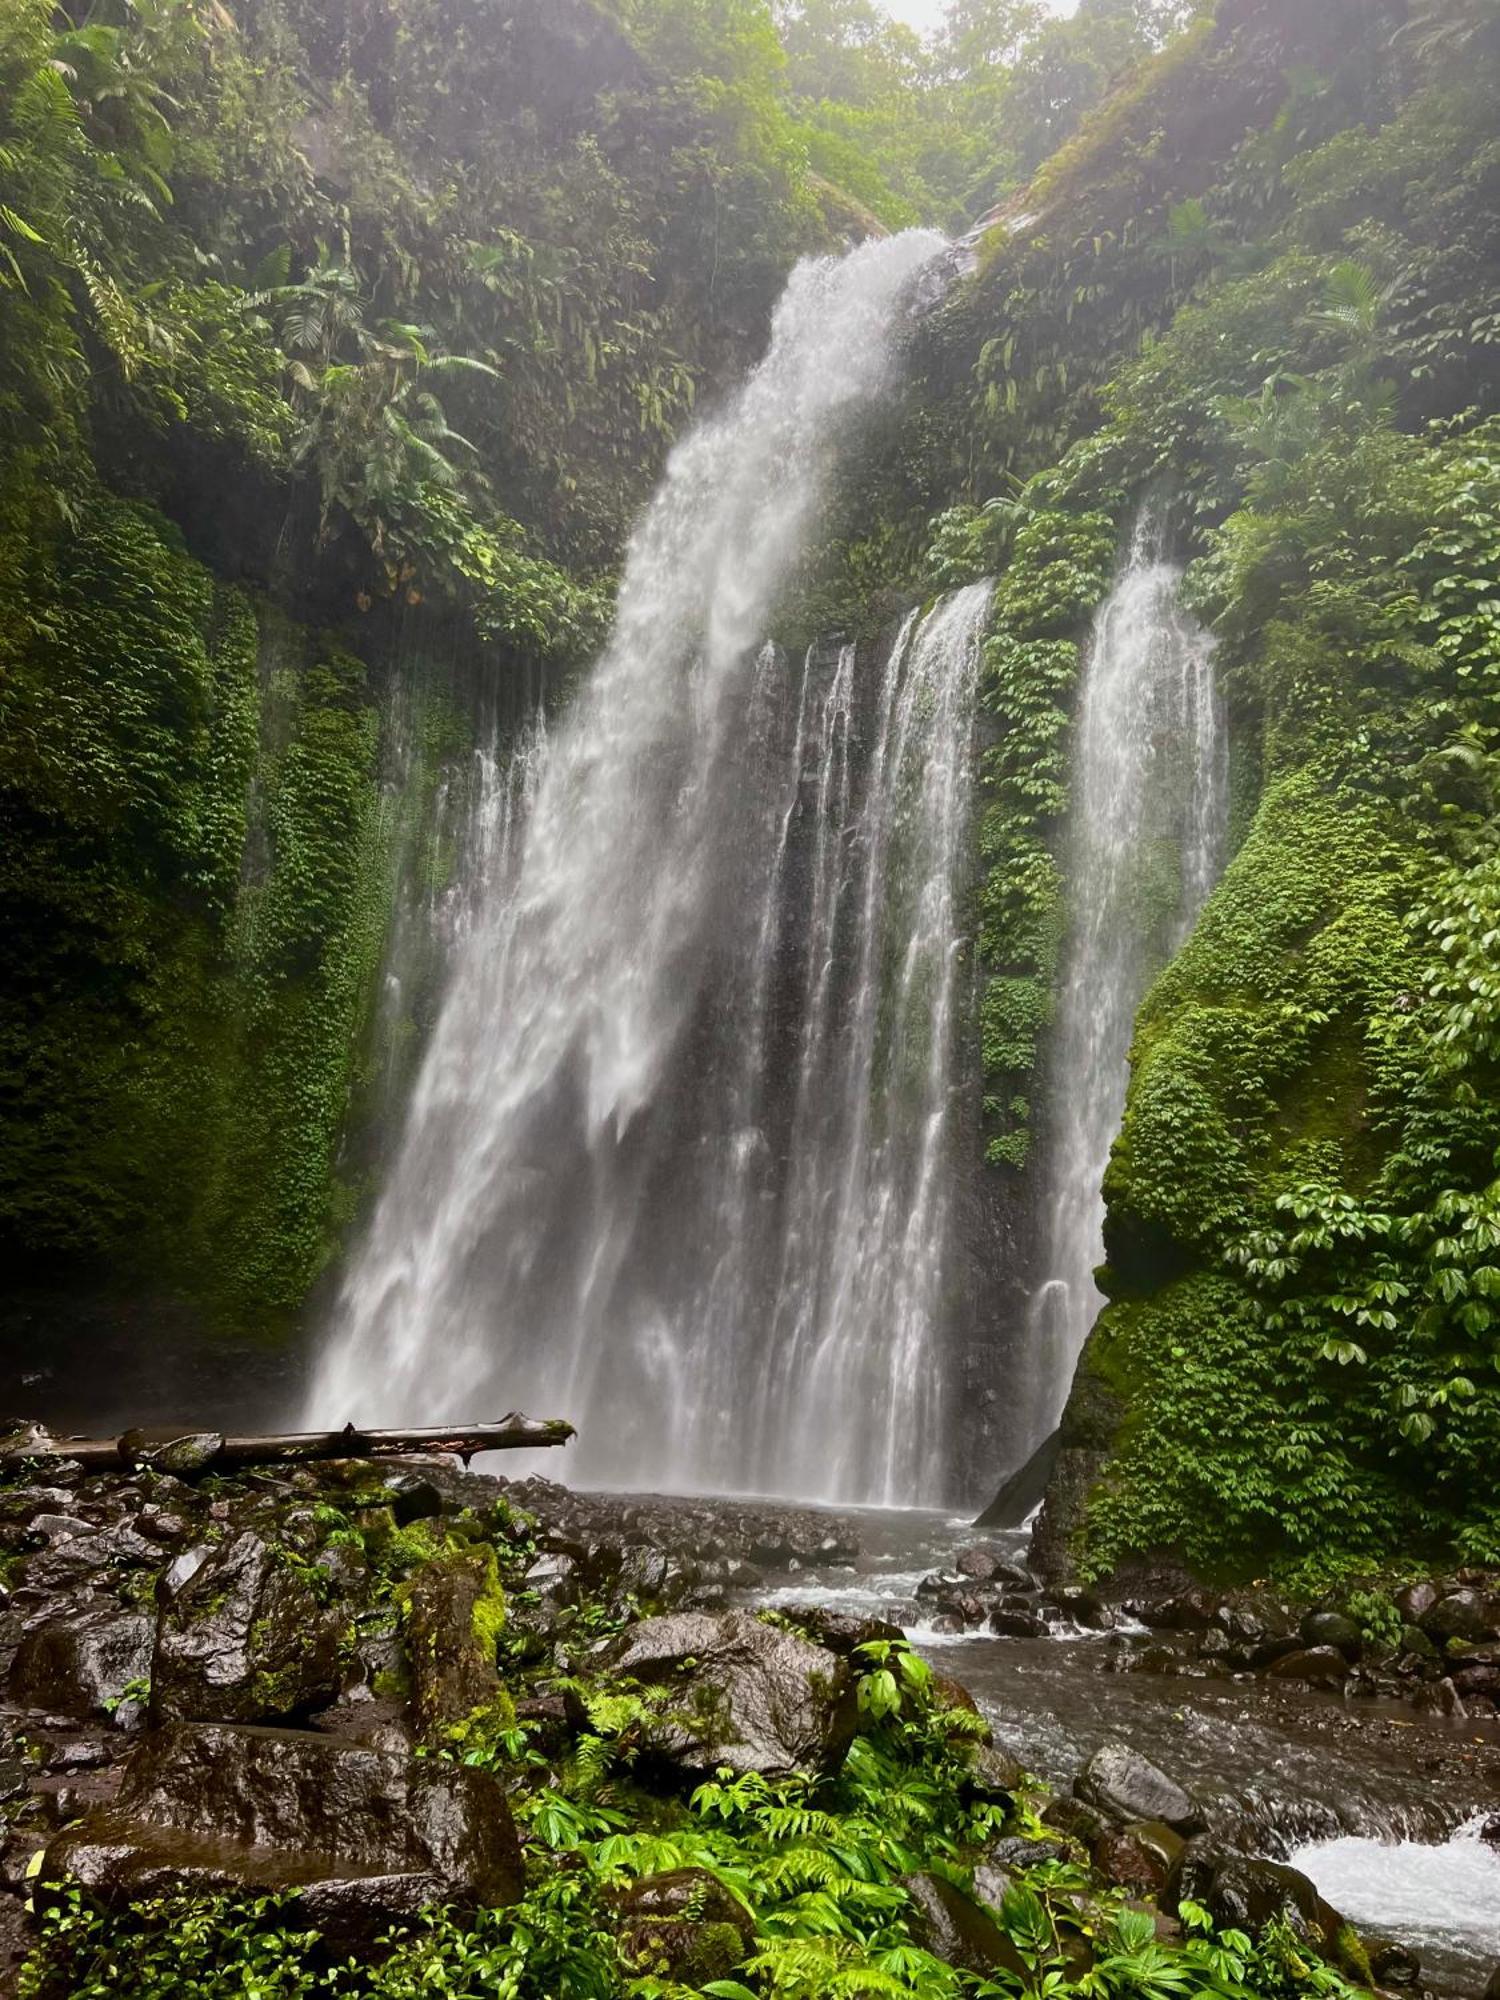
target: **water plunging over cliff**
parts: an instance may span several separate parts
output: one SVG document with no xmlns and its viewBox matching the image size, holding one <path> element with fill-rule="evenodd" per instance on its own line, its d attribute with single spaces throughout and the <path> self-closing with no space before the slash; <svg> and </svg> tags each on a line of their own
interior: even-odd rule
<svg viewBox="0 0 1500 2000">
<path fill-rule="evenodd" d="M 1022 1458 L 1056 1427 L 1079 1353 L 1103 1301 L 1092 1276 L 1104 1256 L 1102 1179 L 1124 1111 L 1134 1018 L 1153 976 L 1186 938 L 1223 865 L 1228 803 L 1228 739 L 1214 675 L 1212 638 L 1179 605 L 1181 570 L 1163 558 L 1163 525 L 1148 510 L 1137 523 L 1126 561 L 1096 620 L 1086 657 L 1074 756 L 1068 874 L 1070 925 L 1050 1061 L 1050 1112 L 1041 1185 L 1044 1279 L 1031 1301 L 1023 1428 L 1017 1438 Z"/>
<path fill-rule="evenodd" d="M 962 591 L 903 632 L 872 674 L 850 650 L 815 651 L 797 668 L 759 641 L 805 544 L 842 434 L 889 384 L 898 302 L 940 241 L 916 233 L 798 268 L 778 311 L 769 355 L 733 401 L 680 444 L 630 548 L 615 632 L 588 685 L 546 751 L 513 865 L 494 872 L 457 943 L 449 992 L 418 1079 L 399 1152 L 345 1286 L 311 1399 L 318 1421 L 433 1420 L 513 1405 L 571 1416 L 582 1433 L 571 1470 L 591 1480 L 784 1490 L 839 1498 L 918 1499 L 934 1489 L 940 1442 L 942 1280 L 948 1216 L 947 1138 L 974 683 L 987 591 Z"/>
</svg>

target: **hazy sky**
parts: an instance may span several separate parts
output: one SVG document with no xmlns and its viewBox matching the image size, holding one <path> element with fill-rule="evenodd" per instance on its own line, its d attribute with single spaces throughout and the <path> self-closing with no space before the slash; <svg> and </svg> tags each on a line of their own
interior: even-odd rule
<svg viewBox="0 0 1500 2000">
<path fill-rule="evenodd" d="M 940 22 L 947 0 L 883 0 L 886 11 L 895 17 L 919 28 L 930 28 Z M 1052 11 L 1059 14 L 1071 14 L 1074 10 L 1077 0 L 1045 0 Z"/>
</svg>

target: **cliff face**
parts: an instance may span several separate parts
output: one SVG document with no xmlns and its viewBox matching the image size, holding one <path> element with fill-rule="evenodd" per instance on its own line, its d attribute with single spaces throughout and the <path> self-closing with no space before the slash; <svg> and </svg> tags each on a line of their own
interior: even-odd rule
<svg viewBox="0 0 1500 2000">
<path fill-rule="evenodd" d="M 1029 472 L 1058 436 L 1068 448 L 1014 500 L 948 516 L 938 543 L 946 574 L 999 563 L 984 929 L 992 1157 L 1020 1214 L 1034 1207 L 1036 1148 L 1047 1141 L 1051 1002 L 1073 894 L 1061 856 L 1080 640 L 1107 578 L 1109 542 L 1147 491 L 1171 496 L 1188 603 L 1213 626 L 1233 730 L 1233 862 L 1187 945 L 1153 988 L 1138 1018 L 1129 1103 L 1107 1178 L 1106 1309 L 1088 1346 L 1064 1426 L 1043 1536 L 1054 1563 L 1097 1571 L 1166 1548 L 1203 1568 L 1249 1575 L 1272 1563 L 1309 1581 L 1357 1562 L 1434 1547 L 1492 1560 L 1497 1526 L 1479 1472 L 1497 1442 L 1493 1328 L 1494 986 L 1485 939 L 1495 895 L 1494 814 L 1496 466 L 1489 342 L 1500 271 L 1495 152 L 1483 129 L 1497 52 L 1493 30 L 1461 9 L 1316 21 L 1267 5 L 1228 10 L 1101 121 L 1110 136 L 1058 163 L 943 329 L 1001 388 L 973 419 L 997 456 Z M 1244 113 L 1185 135 L 1215 76 Z M 1004 386 L 1022 343 L 1042 341 L 1026 393 Z M 1039 311 L 1032 296 L 1050 284 L 1077 307 Z M 1060 213 L 1052 191 L 1072 174 L 1073 205 Z"/>
</svg>

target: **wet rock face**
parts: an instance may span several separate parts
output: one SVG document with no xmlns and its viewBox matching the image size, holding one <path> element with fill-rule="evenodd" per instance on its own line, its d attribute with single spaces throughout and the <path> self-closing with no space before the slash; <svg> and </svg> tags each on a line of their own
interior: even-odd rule
<svg viewBox="0 0 1500 2000">
<path fill-rule="evenodd" d="M 1119 1822 L 1161 1822 L 1177 1832 L 1193 1831 L 1202 1825 L 1198 1807 L 1188 1793 L 1164 1772 L 1123 1743 L 1107 1743 L 1096 1753 L 1075 1782 L 1075 1790 L 1080 1798 Z"/>
<path fill-rule="evenodd" d="M 503 1614 L 493 1555 L 476 1550 L 427 1563 L 412 1579 L 407 1593 L 407 1655 L 412 1683 L 411 1716 L 419 1735 L 429 1740 L 497 1698 L 501 1689 L 496 1668 L 496 1643 Z"/>
<path fill-rule="evenodd" d="M 755 1923 L 745 1908 L 708 1870 L 689 1867 L 641 1878 L 621 1895 L 617 1904 L 619 1949 L 624 1962 L 638 1974 L 651 1973 L 691 1987 L 729 1976 L 751 1946 Z"/>
<path fill-rule="evenodd" d="M 970 1901 L 942 1877 L 924 1873 L 905 1877 L 902 1884 L 912 1907 L 912 1931 L 925 1950 L 947 1963 L 984 1979 L 1000 1971 L 1026 1982 L 1031 1978 L 1016 1946 L 985 1909 Z"/>
<path fill-rule="evenodd" d="M 144 1615 L 123 1610 L 117 1602 L 100 1600 L 38 1620 L 22 1633 L 9 1674 L 10 1697 L 24 1705 L 76 1718 L 99 1717 L 115 1714 L 131 1683 L 143 1683 L 151 1667 L 155 1624 Z"/>
<path fill-rule="evenodd" d="M 1293 1935 L 1322 1952 L 1332 1951 L 1349 1928 L 1344 1918 L 1325 1901 L 1309 1877 L 1286 1864 L 1248 1857 L 1196 1839 L 1188 1844 L 1173 1872 L 1170 1894 L 1172 1908 L 1181 1900 L 1194 1900 L 1209 1910 L 1221 1926 L 1239 1928 L 1258 1939 L 1272 1923 L 1284 1923 Z"/>
<path fill-rule="evenodd" d="M 246 1531 L 219 1548 L 196 1569 L 161 1612 L 152 1667 L 151 1719 L 158 1723 L 183 1720 L 260 1722 L 295 1718 L 331 1701 L 338 1691 L 341 1621 L 336 1613 L 323 1610 L 308 1580 L 285 1563 L 259 1535 Z"/>
<path fill-rule="evenodd" d="M 855 1733 L 856 1711 L 848 1665 L 831 1652 L 746 1614 L 680 1613 L 644 1621 L 627 1632 L 611 1660 L 619 1675 L 670 1690 L 671 1700 L 646 1735 L 650 1755 L 685 1776 L 702 1776 L 726 1766 L 738 1775 L 752 1771 L 783 1777 L 800 1768 L 836 1769 Z"/>
<path fill-rule="evenodd" d="M 245 1889 L 262 1893 L 294 1888 L 306 1913 L 333 1942 L 367 1942 L 395 1919 L 437 1902 L 472 1908 L 518 1901 L 524 1886 L 519 1844 L 503 1794 L 490 1773 L 336 1742 L 307 1733 L 249 1726 L 176 1724 L 148 1736 L 130 1763 L 114 1805 L 65 1830 L 48 1847 L 40 1879 L 53 1884 L 69 1875 L 105 1901 L 123 1901 L 184 1890 Z"/>
</svg>

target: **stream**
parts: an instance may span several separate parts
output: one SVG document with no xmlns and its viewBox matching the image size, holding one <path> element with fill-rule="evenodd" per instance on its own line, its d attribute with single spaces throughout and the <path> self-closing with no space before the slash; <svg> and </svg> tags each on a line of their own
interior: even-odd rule
<svg viewBox="0 0 1500 2000">
<path fill-rule="evenodd" d="M 1063 1788 L 1106 1740 L 1122 1739 L 1194 1792 L 1211 1830 L 1260 1855 L 1293 1863 L 1360 1929 L 1410 1945 L 1422 1958 L 1424 1988 L 1438 1994 L 1478 1996 L 1500 1958 L 1500 1851 L 1480 1839 L 1480 1827 L 1500 1805 L 1500 1725 L 1420 1714 L 1396 1702 L 1346 1702 L 1338 1695 L 1262 1678 L 1212 1679 L 1130 1670 L 1148 1637 L 1128 1628 L 1031 1640 L 940 1633 L 923 1621 L 915 1596 L 922 1579 L 977 1542 L 998 1555 L 1024 1559 L 1025 1533 L 978 1535 L 970 1523 L 940 1513 L 859 1511 L 835 1517 L 861 1548 L 856 1567 L 799 1568 L 772 1575 L 753 1601 L 783 1606 L 817 1606 L 889 1619 L 974 1695 L 1001 1744 L 1055 1787 Z"/>
</svg>

